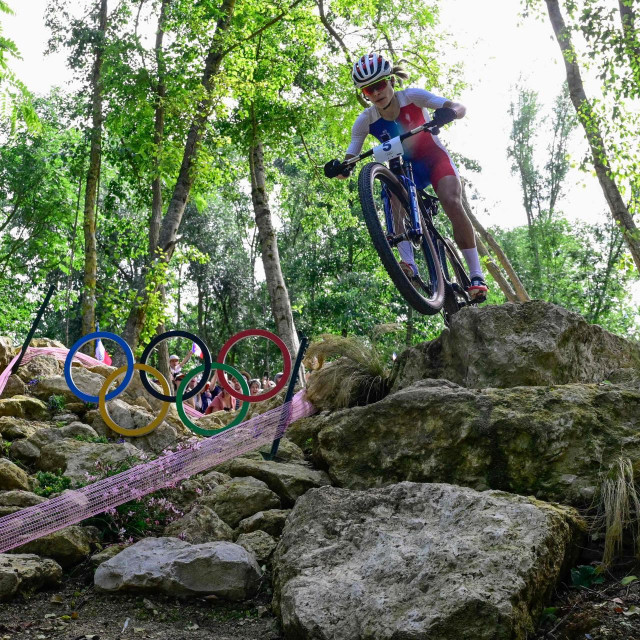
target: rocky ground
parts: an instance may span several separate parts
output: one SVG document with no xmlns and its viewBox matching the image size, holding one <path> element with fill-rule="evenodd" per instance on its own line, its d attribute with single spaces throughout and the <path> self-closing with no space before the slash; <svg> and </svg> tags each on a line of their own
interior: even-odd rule
<svg viewBox="0 0 640 640">
<path fill-rule="evenodd" d="M 279 462 L 266 461 L 259 451 L 245 455 L 163 490 L 0 555 L 0 638 L 158 638 L 394 640 L 399 637 L 444 640 L 640 639 L 640 567 L 632 556 L 601 572 L 605 515 L 613 518 L 612 504 L 633 504 L 633 475 L 640 466 L 640 346 L 612 335 L 553 305 L 535 302 L 462 311 L 439 339 L 402 353 L 389 383 L 390 395 L 373 404 L 334 411 L 330 392 L 313 400 L 322 412 L 292 424 L 281 444 Z M 189 435 L 172 408 L 164 423 L 147 437 L 122 439 L 105 425 L 96 409 L 77 401 L 66 386 L 59 361 L 40 356 L 12 376 L 0 400 L 0 518 L 186 445 Z M 110 413 L 123 428 L 146 425 L 158 408 L 134 380 L 122 397 L 110 403 Z M 75 369 L 74 381 L 88 393 L 97 393 L 109 368 Z M 7 341 L 0 337 L 0 369 L 12 353 Z"/>
</svg>

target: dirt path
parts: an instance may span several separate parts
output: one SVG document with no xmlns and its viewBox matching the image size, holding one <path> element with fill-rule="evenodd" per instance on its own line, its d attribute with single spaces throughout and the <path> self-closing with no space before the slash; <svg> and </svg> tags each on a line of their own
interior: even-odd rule
<svg viewBox="0 0 640 640">
<path fill-rule="evenodd" d="M 182 600 L 160 595 L 137 596 L 121 594 L 116 595 L 97 593 L 93 586 L 77 580 L 69 580 L 62 589 L 38 593 L 27 600 L 19 598 L 7 603 L 0 603 L 0 640 L 41 640 L 57 638 L 68 640 L 106 640 L 160 638 L 168 640 L 257 640 L 281 640 L 277 622 L 270 610 L 271 595 L 265 591 L 251 601 L 233 604 L 212 598 Z"/>
</svg>

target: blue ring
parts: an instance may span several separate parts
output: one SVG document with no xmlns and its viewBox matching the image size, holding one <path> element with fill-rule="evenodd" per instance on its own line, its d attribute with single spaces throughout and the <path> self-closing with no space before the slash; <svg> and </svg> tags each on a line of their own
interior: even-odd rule
<svg viewBox="0 0 640 640">
<path fill-rule="evenodd" d="M 107 394 L 105 400 L 111 400 L 124 391 L 131 380 L 134 372 L 134 359 L 132 350 L 126 341 L 122 338 L 114 333 L 103 331 L 97 331 L 82 337 L 71 347 L 65 361 L 64 372 L 66 382 L 71 391 L 79 398 L 85 402 L 99 403 L 99 397 L 86 394 L 76 387 L 71 376 L 71 366 L 74 355 L 78 349 L 88 341 L 100 338 L 109 339 L 115 341 L 123 350 L 126 358 L 127 370 L 124 378 L 120 385 L 114 390 Z"/>
</svg>

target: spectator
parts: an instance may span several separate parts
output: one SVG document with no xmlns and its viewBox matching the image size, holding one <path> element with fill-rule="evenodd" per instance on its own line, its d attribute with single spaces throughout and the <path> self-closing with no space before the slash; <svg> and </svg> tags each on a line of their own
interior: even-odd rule
<svg viewBox="0 0 640 640">
<path fill-rule="evenodd" d="M 250 395 L 257 395 L 262 392 L 261 391 L 261 384 L 259 379 L 251 379 L 249 382 Z"/>
<path fill-rule="evenodd" d="M 205 412 L 205 415 L 221 410 L 228 411 L 235 410 L 236 406 L 235 399 L 223 388 L 220 393 L 216 395 L 208 406 Z"/>
<path fill-rule="evenodd" d="M 182 373 L 182 368 L 188 361 L 191 357 L 192 353 L 190 351 L 181 362 L 178 355 L 171 355 L 169 360 L 172 382 L 176 391 L 178 387 L 180 382 L 184 377 L 185 374 Z"/>
<path fill-rule="evenodd" d="M 283 375 L 283 372 L 277 372 L 274 378 L 275 386 L 278 384 Z"/>
<path fill-rule="evenodd" d="M 199 411 L 205 413 L 209 405 L 213 399 L 213 396 L 211 392 L 211 383 L 207 382 L 203 390 L 199 395 Z"/>
</svg>

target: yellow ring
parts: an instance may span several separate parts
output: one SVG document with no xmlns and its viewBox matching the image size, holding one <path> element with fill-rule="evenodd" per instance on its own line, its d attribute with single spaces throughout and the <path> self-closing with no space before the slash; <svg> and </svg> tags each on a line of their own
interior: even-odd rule
<svg viewBox="0 0 640 640">
<path fill-rule="evenodd" d="M 105 381 L 99 392 L 99 400 L 98 407 L 102 418 L 107 425 L 114 431 L 124 436 L 131 437 L 143 436 L 149 433 L 162 423 L 168 412 L 170 404 L 169 402 L 163 402 L 163 407 L 160 413 L 149 425 L 135 429 L 126 429 L 116 424 L 109 416 L 105 400 L 108 388 L 118 376 L 126 372 L 128 366 L 123 366 L 110 374 Z M 134 370 L 143 370 L 155 376 L 158 380 L 165 395 L 170 395 L 170 390 L 167 382 L 163 375 L 156 369 L 148 365 L 139 363 L 134 363 Z"/>
</svg>

